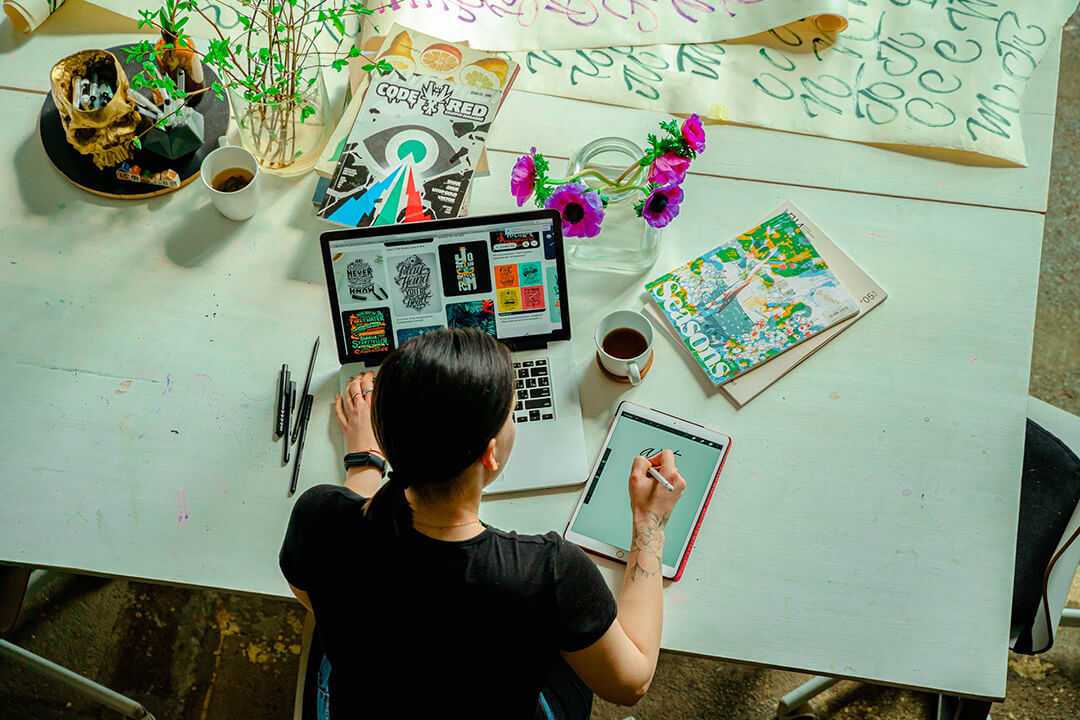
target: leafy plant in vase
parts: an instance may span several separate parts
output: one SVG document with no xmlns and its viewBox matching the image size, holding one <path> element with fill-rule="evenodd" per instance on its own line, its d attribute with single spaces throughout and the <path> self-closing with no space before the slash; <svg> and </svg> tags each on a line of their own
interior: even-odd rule
<svg viewBox="0 0 1080 720">
<path fill-rule="evenodd" d="M 240 30 L 228 35 L 200 6 L 198 0 L 165 0 L 163 7 L 140 11 L 139 27 L 152 27 L 162 32 L 162 41 L 154 45 L 145 40 L 126 51 L 128 61 L 141 64 L 145 70 L 132 79 L 132 87 L 163 90 L 174 97 L 187 98 L 209 89 L 221 99 L 230 96 L 243 143 L 269 172 L 286 175 L 304 173 L 313 166 L 333 126 L 322 73 L 327 66 L 339 72 L 347 65 L 347 57 L 361 57 L 361 51 L 353 46 L 345 56 L 325 60 L 316 43 L 327 22 L 344 33 L 346 17 L 372 14 L 361 2 L 346 2 L 337 7 L 327 5 L 327 0 L 308 5 L 297 0 L 222 0 L 239 16 Z M 168 72 L 172 65 L 181 63 L 188 52 L 216 71 L 220 79 L 201 91 L 177 87 L 176 77 Z M 198 15 L 216 34 L 201 50 L 184 30 L 191 16 Z M 390 71 L 390 66 L 384 61 L 363 66 L 365 70 Z M 158 65 L 166 72 L 154 72 Z"/>
</svg>

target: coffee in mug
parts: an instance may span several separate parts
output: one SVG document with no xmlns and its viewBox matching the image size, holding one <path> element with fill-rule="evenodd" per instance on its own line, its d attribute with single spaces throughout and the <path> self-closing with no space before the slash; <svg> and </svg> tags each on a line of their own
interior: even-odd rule
<svg viewBox="0 0 1080 720">
<path fill-rule="evenodd" d="M 211 183 L 212 188 L 220 192 L 235 192 L 240 190 L 247 186 L 254 178 L 254 174 L 246 169 L 235 167 L 222 170 L 216 174 Z"/>
<path fill-rule="evenodd" d="M 601 345 L 603 351 L 614 358 L 625 360 L 636 358 L 644 353 L 648 348 L 648 341 L 642 333 L 630 327 L 620 327 L 609 331 L 603 338 Z"/>
</svg>

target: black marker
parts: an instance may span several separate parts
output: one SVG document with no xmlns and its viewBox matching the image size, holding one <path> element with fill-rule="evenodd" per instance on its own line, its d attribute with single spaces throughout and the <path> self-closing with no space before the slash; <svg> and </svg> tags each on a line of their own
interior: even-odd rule
<svg viewBox="0 0 1080 720">
<path fill-rule="evenodd" d="M 302 455 L 313 399 L 312 394 L 306 394 L 301 402 L 301 407 L 298 416 L 298 420 L 297 427 L 299 431 L 299 437 L 297 445 L 295 462 L 290 485 L 289 494 L 293 495 L 296 491 Z"/>
<path fill-rule="evenodd" d="M 275 423 L 275 437 L 280 437 L 284 431 L 286 408 L 285 400 L 288 380 L 288 365 L 283 363 L 280 375 L 277 400 L 277 407 Z"/>
<path fill-rule="evenodd" d="M 284 432 L 283 453 L 282 464 L 287 465 L 289 461 L 289 450 L 290 444 L 288 440 L 291 415 L 293 407 L 295 406 L 296 392 L 295 382 L 290 380 L 288 384 L 289 388 L 287 399 L 288 406 L 285 418 Z"/>
<path fill-rule="evenodd" d="M 309 395 L 310 384 L 314 365 L 319 347 L 319 337 L 317 337 L 313 347 L 304 386 L 300 396 L 302 398 L 301 403 L 300 411 L 303 412 L 303 405 Z M 295 426 L 292 433 L 291 442 L 296 443 L 300 430 L 299 413 L 298 415 L 298 421 Z"/>
</svg>

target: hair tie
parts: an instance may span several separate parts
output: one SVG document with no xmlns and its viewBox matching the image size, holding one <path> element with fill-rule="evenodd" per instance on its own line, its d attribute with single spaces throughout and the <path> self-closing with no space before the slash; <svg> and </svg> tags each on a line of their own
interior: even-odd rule
<svg viewBox="0 0 1080 720">
<path fill-rule="evenodd" d="M 403 474 L 397 471 L 391 470 L 388 474 L 388 482 L 393 483 L 399 486 L 404 490 L 410 486 L 410 483 Z"/>
</svg>

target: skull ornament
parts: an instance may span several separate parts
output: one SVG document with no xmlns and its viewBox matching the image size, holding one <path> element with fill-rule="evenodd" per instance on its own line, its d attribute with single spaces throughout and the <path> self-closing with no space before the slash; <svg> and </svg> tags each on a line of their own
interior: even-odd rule
<svg viewBox="0 0 1080 720">
<path fill-rule="evenodd" d="M 132 154 L 132 145 L 141 117 L 128 96 L 129 81 L 115 55 L 103 50 L 84 50 L 60 60 L 52 69 L 50 75 L 52 97 L 57 108 L 69 143 L 80 153 L 91 156 L 96 166 L 101 169 L 114 166 L 130 158 Z M 88 78 L 92 72 L 116 90 L 108 103 L 97 109 L 83 110 L 72 104 L 72 81 L 74 77 Z"/>
</svg>

